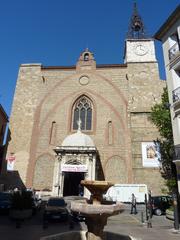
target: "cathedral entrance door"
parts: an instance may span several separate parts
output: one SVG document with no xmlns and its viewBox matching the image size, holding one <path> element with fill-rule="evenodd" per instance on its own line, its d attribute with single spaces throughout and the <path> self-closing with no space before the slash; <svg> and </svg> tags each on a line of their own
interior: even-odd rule
<svg viewBox="0 0 180 240">
<path fill-rule="evenodd" d="M 84 172 L 64 172 L 64 181 L 63 196 L 70 196 L 75 195 L 75 196 L 79 195 L 79 185 L 81 180 L 84 180 Z"/>
</svg>

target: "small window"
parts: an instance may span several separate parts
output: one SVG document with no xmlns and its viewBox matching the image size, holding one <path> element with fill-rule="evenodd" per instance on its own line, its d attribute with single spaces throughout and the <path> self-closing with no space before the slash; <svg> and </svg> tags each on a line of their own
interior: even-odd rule
<svg viewBox="0 0 180 240">
<path fill-rule="evenodd" d="M 112 121 L 109 121 L 108 124 L 108 144 L 111 145 L 113 144 L 113 132 L 112 125 Z"/>
<path fill-rule="evenodd" d="M 89 53 L 85 53 L 84 56 L 84 61 L 88 61 L 89 59 Z"/>
<path fill-rule="evenodd" d="M 77 125 L 78 120 L 81 120 L 81 130 L 92 130 L 92 104 L 90 100 L 85 96 L 81 96 L 75 103 L 73 109 L 73 130 L 77 130 L 78 128 L 78 123 Z"/>
</svg>

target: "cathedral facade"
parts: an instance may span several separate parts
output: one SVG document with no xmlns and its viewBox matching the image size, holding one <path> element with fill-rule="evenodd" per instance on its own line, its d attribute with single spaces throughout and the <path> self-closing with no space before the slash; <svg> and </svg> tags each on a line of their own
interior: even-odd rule
<svg viewBox="0 0 180 240">
<path fill-rule="evenodd" d="M 44 66 L 40 64 L 24 64 L 20 66 L 10 122 L 11 140 L 8 150 L 8 155 L 15 155 L 14 170 L 18 171 L 22 180 L 27 187 L 32 187 L 39 190 L 49 190 L 58 195 L 78 195 L 78 186 L 81 179 L 113 181 L 115 183 L 132 183 L 147 184 L 154 194 L 160 193 L 164 183 L 159 170 L 158 159 L 158 148 L 153 142 L 159 136 L 157 128 L 153 125 L 149 118 L 152 106 L 160 101 L 165 82 L 160 80 L 158 65 L 155 54 L 154 39 L 146 38 L 140 34 L 143 27 L 137 16 L 133 16 L 130 34 L 125 41 L 125 55 L 123 64 L 96 64 L 95 57 L 89 49 L 85 49 L 74 66 Z"/>
</svg>

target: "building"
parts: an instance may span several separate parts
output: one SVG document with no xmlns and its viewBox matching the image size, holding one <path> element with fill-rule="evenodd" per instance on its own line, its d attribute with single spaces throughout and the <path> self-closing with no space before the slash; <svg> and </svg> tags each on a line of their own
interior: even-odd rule
<svg viewBox="0 0 180 240">
<path fill-rule="evenodd" d="M 178 181 L 178 187 L 180 193 L 180 4 L 174 11 L 160 28 L 155 35 L 155 39 L 162 41 L 163 50 L 167 80 L 168 91 L 171 115 L 173 134 L 175 149 L 175 158 L 174 162 L 176 165 Z"/>
<path fill-rule="evenodd" d="M 8 117 L 4 109 L 0 103 L 0 173 L 2 172 L 2 168 L 5 152 L 5 133 L 8 121 Z"/>
<path fill-rule="evenodd" d="M 2 170 L 4 170 L 3 166 L 5 163 L 5 158 L 7 147 L 7 145 L 5 139 L 5 133 L 8 122 L 8 117 L 4 109 L 0 103 L 0 176 L 2 175 L 4 171 Z M 2 182 L 1 181 L 1 177 L 0 179 L 0 190 L 2 190 L 3 186 L 4 186 Z"/>
<path fill-rule="evenodd" d="M 48 190 L 57 195 L 77 195 L 79 190 L 80 179 L 99 180 L 103 179 L 117 183 L 142 183 L 147 184 L 154 194 L 159 193 L 164 184 L 159 171 L 158 148 L 153 142 L 159 135 L 156 128 L 149 119 L 152 106 L 160 100 L 165 82 L 160 80 L 153 39 L 146 37 L 142 20 L 135 5 L 130 24 L 127 38 L 125 41 L 124 64 L 96 64 L 93 53 L 87 49 L 82 52 L 75 66 L 44 66 L 40 64 L 24 64 L 20 66 L 10 121 L 11 139 L 8 150 L 8 155 L 15 156 L 14 170 L 18 171 L 22 180 L 26 186 L 41 190 Z"/>
</svg>

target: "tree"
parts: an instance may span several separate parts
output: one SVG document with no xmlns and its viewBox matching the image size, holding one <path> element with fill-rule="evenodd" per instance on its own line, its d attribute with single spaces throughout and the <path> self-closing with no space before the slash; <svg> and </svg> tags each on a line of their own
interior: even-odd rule
<svg viewBox="0 0 180 240">
<path fill-rule="evenodd" d="M 160 145 L 161 157 L 160 161 L 161 163 L 161 171 L 162 177 L 166 180 L 166 184 L 170 192 L 172 192 L 177 188 L 176 175 L 176 168 L 174 162 L 173 164 L 174 151 L 174 147 L 173 136 L 171 120 L 169 105 L 168 94 L 167 88 L 164 88 L 164 91 L 161 97 L 161 103 L 157 104 L 156 104 L 151 108 L 152 112 L 151 111 L 150 117 L 151 121 L 155 124 L 159 131 L 160 137 L 155 142 L 159 144 Z"/>
</svg>

